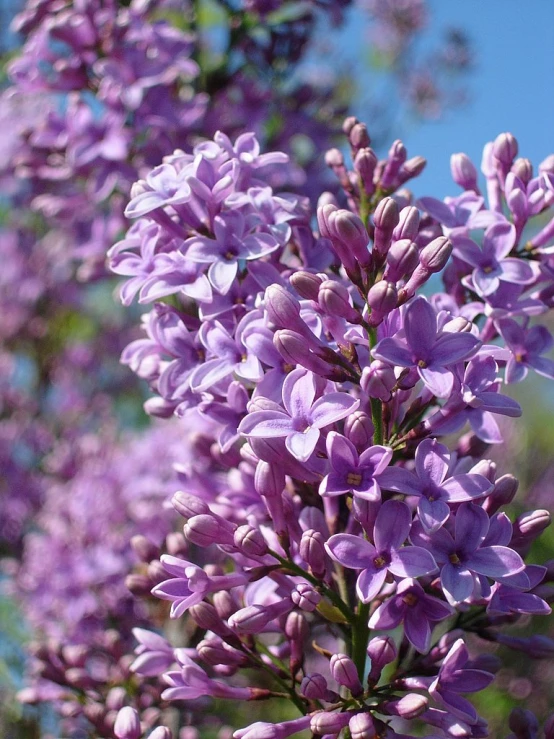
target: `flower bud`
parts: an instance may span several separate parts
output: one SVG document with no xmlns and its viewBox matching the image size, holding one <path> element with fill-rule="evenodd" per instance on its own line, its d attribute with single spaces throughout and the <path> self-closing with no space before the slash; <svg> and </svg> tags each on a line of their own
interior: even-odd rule
<svg viewBox="0 0 554 739">
<path fill-rule="evenodd" d="M 351 739 L 374 739 L 376 735 L 375 731 L 375 727 L 372 716 L 368 711 L 363 713 L 358 713 L 351 717 L 349 721 L 349 728 L 351 736 Z"/>
<path fill-rule="evenodd" d="M 263 461 L 259 461 L 256 470 L 254 480 L 254 486 L 256 490 L 260 495 L 268 497 L 276 497 L 280 496 L 285 488 L 285 475 L 282 468 L 275 464 L 271 464 Z"/>
<path fill-rule="evenodd" d="M 518 153 L 518 143 L 516 139 L 510 132 L 500 134 L 495 140 L 493 144 L 492 151 L 494 156 L 502 165 L 504 172 L 507 173 L 511 166 L 513 161 Z"/>
<path fill-rule="evenodd" d="M 509 718 L 509 727 L 513 732 L 516 739 L 537 739 L 539 728 L 538 722 L 535 716 L 531 711 L 521 708 L 516 708 L 511 711 Z"/>
<path fill-rule="evenodd" d="M 393 231 L 399 222 L 399 210 L 396 201 L 390 197 L 385 197 L 378 205 L 374 214 L 374 226 L 375 224 L 373 253 L 383 260 L 390 246 Z"/>
<path fill-rule="evenodd" d="M 131 573 L 125 577 L 125 586 L 134 596 L 139 597 L 147 596 L 150 592 L 152 587 L 152 580 L 148 576 Z"/>
<path fill-rule="evenodd" d="M 551 516 L 548 511 L 539 509 L 521 514 L 516 520 L 513 525 L 513 532 L 510 546 L 518 551 L 526 552 L 532 543 L 551 523 Z"/>
<path fill-rule="evenodd" d="M 312 715 L 310 723 L 310 729 L 313 733 L 321 736 L 330 734 L 335 735 L 339 733 L 348 723 L 352 715 L 352 712 L 329 712 L 323 711 Z"/>
<path fill-rule="evenodd" d="M 445 237 L 438 237 L 431 242 L 420 251 L 420 264 L 424 267 L 431 273 L 439 272 L 443 269 L 451 255 L 453 247 L 449 239 Z"/>
<path fill-rule="evenodd" d="M 403 239 L 415 240 L 418 234 L 419 229 L 420 217 L 418 208 L 414 206 L 406 206 L 399 212 L 399 221 L 393 231 L 393 240 L 395 241 Z"/>
<path fill-rule="evenodd" d="M 373 360 L 369 367 L 365 367 L 362 373 L 361 382 L 361 387 L 370 397 L 377 398 L 387 403 L 391 398 L 391 392 L 396 384 L 396 378 L 392 367 L 381 360 Z"/>
<path fill-rule="evenodd" d="M 231 633 L 230 630 L 221 618 L 213 605 L 205 602 L 201 602 L 191 607 L 188 612 L 197 625 L 202 629 L 210 631 L 219 636 L 224 637 Z"/>
<path fill-rule="evenodd" d="M 359 216 L 345 209 L 339 209 L 329 214 L 328 222 L 331 233 L 331 239 L 335 247 L 338 239 L 343 245 L 342 253 L 345 247 L 362 266 L 368 266 L 371 260 L 371 256 L 368 248 L 370 239 L 366 229 Z"/>
<path fill-rule="evenodd" d="M 349 141 L 353 149 L 358 150 L 362 148 L 366 148 L 370 146 L 371 140 L 365 124 L 358 122 L 351 127 L 348 135 Z"/>
<path fill-rule="evenodd" d="M 274 284 L 268 287 L 265 292 L 265 305 L 268 316 L 271 322 L 278 328 L 292 329 L 303 335 L 310 331 L 300 316 L 300 305 L 299 301 L 280 285 Z"/>
<path fill-rule="evenodd" d="M 190 518 L 184 527 L 184 532 L 187 540 L 199 546 L 205 547 L 214 544 L 221 544 L 228 545 L 234 543 L 233 535 L 234 525 L 227 522 L 223 519 L 212 514 L 202 514 Z"/>
<path fill-rule="evenodd" d="M 478 187 L 477 182 L 478 174 L 476 169 L 470 158 L 464 153 L 457 153 L 451 155 L 450 163 L 451 173 L 454 182 L 465 190 L 472 190 L 478 193 Z"/>
<path fill-rule="evenodd" d="M 153 559 L 157 558 L 159 554 L 159 547 L 157 547 L 144 536 L 139 534 L 132 537 L 130 542 L 134 552 L 142 562 L 148 563 Z"/>
<path fill-rule="evenodd" d="M 317 301 L 318 297 L 319 288 L 323 281 L 321 276 L 305 271 L 298 271 L 290 276 L 289 281 L 296 291 L 302 298 L 310 300 Z"/>
<path fill-rule="evenodd" d="M 322 377 L 329 377 L 333 371 L 331 366 L 324 360 L 315 354 L 307 343 L 305 336 L 292 330 L 282 329 L 275 332 L 273 340 L 273 344 L 286 363 L 295 366 L 297 364 Z"/>
<path fill-rule="evenodd" d="M 305 582 L 300 582 L 291 593 L 291 601 L 299 608 L 307 612 L 313 612 L 319 604 L 321 600 L 321 596 L 315 588 L 310 584 Z"/>
<path fill-rule="evenodd" d="M 406 161 L 407 155 L 406 148 L 400 140 L 395 140 L 391 146 L 380 180 L 380 185 L 383 190 L 390 190 L 394 189 L 397 179 L 397 175 L 402 164 Z"/>
<path fill-rule="evenodd" d="M 125 706 L 118 712 L 114 727 L 114 734 L 119 739 L 140 739 L 142 733 L 141 729 L 139 716 L 136 710 L 128 706 Z"/>
<path fill-rule="evenodd" d="M 321 533 L 313 529 L 309 529 L 302 534 L 299 550 L 301 556 L 308 565 L 314 576 L 320 578 L 324 576 L 326 569 L 326 556 L 323 537 Z"/>
<path fill-rule="evenodd" d="M 237 611 L 227 620 L 229 625 L 237 634 L 254 634 L 261 633 L 270 622 L 287 611 L 291 610 L 291 602 L 286 599 L 270 605 L 254 605 L 248 606 Z"/>
<path fill-rule="evenodd" d="M 361 178 L 366 195 L 372 195 L 375 190 L 374 175 L 378 160 L 374 152 L 371 148 L 366 147 L 359 150 L 354 159 L 354 168 Z"/>
<path fill-rule="evenodd" d="M 343 318 L 351 323 L 360 323 L 362 319 L 360 313 L 351 305 L 350 296 L 346 287 L 338 282 L 331 280 L 326 280 L 320 284 L 318 295 L 318 300 L 321 307 L 325 312 L 332 316 L 334 315 Z"/>
<path fill-rule="evenodd" d="M 373 444 L 374 427 L 371 419 L 368 414 L 363 411 L 356 411 L 348 416 L 344 422 L 344 434 L 348 439 L 356 448 L 359 453 Z"/>
<path fill-rule="evenodd" d="M 356 666 L 350 657 L 341 653 L 332 655 L 330 662 L 330 668 L 333 679 L 341 685 L 347 688 L 351 692 L 354 697 L 363 694 L 363 687 L 359 679 Z"/>
<path fill-rule="evenodd" d="M 344 166 L 344 158 L 342 153 L 338 148 L 333 148 L 326 151 L 325 160 L 326 165 L 332 168 Z"/>
<path fill-rule="evenodd" d="M 530 160 L 526 158 L 519 158 L 515 160 L 512 166 L 511 171 L 521 180 L 524 185 L 527 185 L 533 177 L 533 166 Z"/>
<path fill-rule="evenodd" d="M 359 123 L 358 119 L 354 116 L 348 116 L 344 121 L 342 125 L 342 129 L 344 134 L 348 136 L 355 125 Z"/>
<path fill-rule="evenodd" d="M 247 524 L 238 527 L 234 533 L 234 545 L 248 556 L 260 557 L 266 554 L 268 550 L 264 537 L 260 531 Z"/>
<path fill-rule="evenodd" d="M 394 283 L 406 276 L 410 276 L 419 263 L 419 252 L 416 244 L 409 239 L 405 238 L 393 242 L 387 254 L 387 262 L 384 274 L 384 280 Z"/>
<path fill-rule="evenodd" d="M 424 696 L 414 693 L 410 693 L 397 700 L 388 701 L 381 705 L 384 711 L 392 715 L 395 715 L 407 720 L 415 719 L 425 711 L 428 705 L 428 701 Z"/>
<path fill-rule="evenodd" d="M 171 501 L 172 504 L 175 509 L 183 518 L 188 519 L 196 515 L 205 514 L 209 514 L 210 512 L 209 506 L 200 498 L 196 496 L 188 494 L 182 491 L 178 491 L 174 495 Z"/>
<path fill-rule="evenodd" d="M 390 312 L 396 308 L 398 296 L 395 284 L 381 280 L 373 285 L 370 289 L 367 296 L 367 304 L 371 310 L 368 322 L 373 327 L 378 326 Z"/>
<path fill-rule="evenodd" d="M 161 726 L 155 728 L 149 736 L 148 739 L 172 739 L 172 734 L 169 728 Z"/>
<path fill-rule="evenodd" d="M 418 176 L 426 168 L 427 160 L 421 156 L 417 156 L 409 159 L 402 165 L 398 173 L 396 185 L 398 187 L 410 180 Z"/>
<path fill-rule="evenodd" d="M 106 709 L 111 710 L 119 711 L 124 705 L 127 696 L 124 688 L 120 686 L 117 686 L 110 689 L 106 697 Z"/>
<path fill-rule="evenodd" d="M 211 638 L 202 640 L 197 646 L 198 657 L 204 662 L 212 666 L 225 665 L 235 666 L 245 661 L 245 657 L 243 653 L 227 645 L 220 639 Z"/>
<path fill-rule="evenodd" d="M 334 699 L 335 695 L 332 691 L 329 690 L 327 682 L 324 676 L 318 673 L 312 673 L 305 676 L 302 681 L 299 693 L 310 700 L 323 700 L 328 701 Z"/>
<path fill-rule="evenodd" d="M 397 656 L 397 650 L 394 642 L 390 637 L 380 636 L 370 640 L 367 649 L 367 653 L 371 661 L 371 665 L 369 674 L 369 678 L 374 682 L 378 681 L 382 671 L 386 665 L 393 662 Z"/>
<path fill-rule="evenodd" d="M 170 532 L 166 537 L 165 544 L 167 552 L 172 555 L 177 555 L 186 553 L 188 548 L 187 543 L 183 535 L 179 532 Z"/>
</svg>

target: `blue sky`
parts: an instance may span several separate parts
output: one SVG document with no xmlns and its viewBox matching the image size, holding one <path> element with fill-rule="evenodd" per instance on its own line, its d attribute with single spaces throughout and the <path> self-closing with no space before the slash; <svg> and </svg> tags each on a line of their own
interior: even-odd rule
<svg viewBox="0 0 554 739">
<path fill-rule="evenodd" d="M 429 3 L 431 12 L 431 37 L 443 27 L 458 26 L 468 31 L 476 54 L 476 67 L 468 79 L 471 98 L 467 107 L 452 111 L 441 121 L 415 125 L 401 134 L 410 155 L 420 154 L 428 158 L 428 167 L 417 183 L 417 194 L 430 193 L 440 197 L 460 191 L 451 181 L 449 170 L 449 153 L 462 151 L 470 155 L 476 164 L 480 163 L 483 144 L 493 139 L 499 132 L 510 131 L 519 139 L 520 155 L 530 158 L 536 166 L 549 154 L 554 152 L 554 2 L 549 0 L 433 0 Z"/>
</svg>

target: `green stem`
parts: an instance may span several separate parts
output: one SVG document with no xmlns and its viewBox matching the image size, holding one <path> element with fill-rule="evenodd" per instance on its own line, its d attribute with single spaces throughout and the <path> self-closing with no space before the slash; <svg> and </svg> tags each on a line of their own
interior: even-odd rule
<svg viewBox="0 0 554 739">
<path fill-rule="evenodd" d="M 367 657 L 367 646 L 369 638 L 369 628 L 368 624 L 370 604 L 366 604 L 360 603 L 355 626 L 353 630 L 352 641 L 352 652 L 351 656 L 353 661 L 356 666 L 360 680 L 363 683 L 365 679 L 365 668 Z"/>
</svg>

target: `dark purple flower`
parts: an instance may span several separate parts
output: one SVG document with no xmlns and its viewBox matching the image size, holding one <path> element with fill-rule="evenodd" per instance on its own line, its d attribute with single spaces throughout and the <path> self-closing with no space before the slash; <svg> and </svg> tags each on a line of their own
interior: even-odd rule
<svg viewBox="0 0 554 739">
<path fill-rule="evenodd" d="M 376 518 L 374 530 L 375 547 L 362 537 L 349 534 L 338 534 L 331 537 L 325 545 L 330 556 L 345 567 L 362 570 L 358 577 L 356 587 L 358 596 L 363 603 L 368 603 L 379 593 L 386 579 L 388 571 L 400 578 L 413 578 L 432 573 L 437 569 L 433 556 L 423 548 L 410 546 L 402 547 L 410 532 L 411 516 L 409 507 L 400 501 L 390 500 L 382 504 Z"/>
</svg>

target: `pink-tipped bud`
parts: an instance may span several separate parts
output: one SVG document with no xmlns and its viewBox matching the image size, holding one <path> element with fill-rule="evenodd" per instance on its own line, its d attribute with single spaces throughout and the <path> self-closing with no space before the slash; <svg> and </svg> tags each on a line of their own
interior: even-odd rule
<svg viewBox="0 0 554 739">
<path fill-rule="evenodd" d="M 390 312 L 396 308 L 398 297 L 396 288 L 393 283 L 382 280 L 373 285 L 370 289 L 367 296 L 367 304 L 371 310 L 368 321 L 372 327 L 378 326 Z"/>
<path fill-rule="evenodd" d="M 353 213 L 344 209 L 340 209 L 331 213 L 328 217 L 328 224 L 331 235 L 331 240 L 335 248 L 338 240 L 342 245 L 340 257 L 344 250 L 346 249 L 358 263 L 364 267 L 370 265 L 371 257 L 368 247 L 370 239 L 366 229 L 361 219 Z"/>
<path fill-rule="evenodd" d="M 332 316 L 337 316 L 343 318 L 351 323 L 360 323 L 362 319 L 360 313 L 351 305 L 350 296 L 346 287 L 338 282 L 333 280 L 326 280 L 320 284 L 318 295 L 318 300 L 321 307 L 325 312 Z"/>
<path fill-rule="evenodd" d="M 465 190 L 470 190 L 478 192 L 478 183 L 477 185 L 478 174 L 476 168 L 470 158 L 464 153 L 456 153 L 451 155 L 450 164 L 453 181 Z"/>
<path fill-rule="evenodd" d="M 291 604 L 290 600 L 286 599 L 270 605 L 256 605 L 248 606 L 235 612 L 228 620 L 229 627 L 239 634 L 254 634 L 261 633 L 270 622 L 279 616 L 291 609 Z"/>
<path fill-rule="evenodd" d="M 119 739 L 140 739 L 142 733 L 141 729 L 139 716 L 136 710 L 128 706 L 126 706 L 119 710 L 114 726 L 114 734 Z"/>
<path fill-rule="evenodd" d="M 376 683 L 379 679 L 382 671 L 386 665 L 391 663 L 397 658 L 397 650 L 394 641 L 389 637 L 382 636 L 373 638 L 369 643 L 367 649 L 367 653 L 371 661 L 369 678 Z"/>
<path fill-rule="evenodd" d="M 368 447 L 372 445 L 373 441 L 374 427 L 371 419 L 368 414 L 363 411 L 357 411 L 345 418 L 344 425 L 344 434 L 354 445 L 359 453 L 360 453 Z"/>
<path fill-rule="evenodd" d="M 374 214 L 374 226 L 375 224 L 373 253 L 383 260 L 390 246 L 393 231 L 399 222 L 399 209 L 396 201 L 392 198 L 386 196 L 378 205 Z"/>
<path fill-rule="evenodd" d="M 428 160 L 421 156 L 417 156 L 409 159 L 400 168 L 397 179 L 397 187 L 420 175 L 425 168 Z"/>
<path fill-rule="evenodd" d="M 324 539 L 320 532 L 313 529 L 309 529 L 302 534 L 299 550 L 301 558 L 307 563 L 315 577 L 321 577 L 325 574 L 326 568 L 326 555 L 324 547 Z"/>
<path fill-rule="evenodd" d="M 305 583 L 299 583 L 291 593 L 291 601 L 299 608 L 307 612 L 313 612 L 317 607 L 321 601 L 321 596 L 310 583 L 303 582 Z"/>
<path fill-rule="evenodd" d="M 317 301 L 318 297 L 319 288 L 323 281 L 321 276 L 305 271 L 299 271 L 290 276 L 289 281 L 299 295 L 303 298 L 310 300 Z"/>
<path fill-rule="evenodd" d="M 359 679 L 357 669 L 351 658 L 344 654 L 339 653 L 332 656 L 330 662 L 330 667 L 332 678 L 341 685 L 349 690 L 355 696 L 363 694 L 363 687 Z"/>
<path fill-rule="evenodd" d="M 384 274 L 384 279 L 394 283 L 406 276 L 410 276 L 419 263 L 419 252 L 416 244 L 408 238 L 393 242 L 387 254 L 387 263 Z"/>
</svg>

